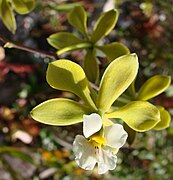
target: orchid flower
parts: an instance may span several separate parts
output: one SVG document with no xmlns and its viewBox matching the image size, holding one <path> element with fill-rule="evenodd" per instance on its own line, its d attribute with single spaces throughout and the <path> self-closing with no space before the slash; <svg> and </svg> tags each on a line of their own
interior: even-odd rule
<svg viewBox="0 0 173 180">
<path fill-rule="evenodd" d="M 104 174 L 106 171 L 115 169 L 117 160 L 116 152 L 117 154 L 118 150 L 118 149 L 122 147 L 125 143 L 128 135 L 127 134 L 122 125 L 118 124 L 114 124 L 109 126 L 102 127 L 102 120 L 101 116 L 95 113 L 93 113 L 89 115 L 84 115 L 83 128 L 83 132 L 84 136 L 80 135 L 77 135 L 74 141 L 73 146 L 73 151 L 75 155 L 75 159 L 77 164 L 82 168 L 86 170 L 92 170 L 96 164 L 97 162 L 98 166 L 98 174 Z"/>
<path fill-rule="evenodd" d="M 90 157 L 84 153 L 84 149 L 76 148 L 85 144 L 84 148 L 87 148 L 90 154 L 90 150 L 94 156 L 95 153 L 97 154 L 90 159 L 96 159 L 89 168 L 92 169 L 97 161 L 99 168 L 99 173 L 102 173 L 108 170 L 114 169 L 116 164 L 116 157 L 112 149 L 119 148 L 124 144 L 126 137 L 124 130 L 121 128 L 121 125 L 113 125 L 113 122 L 108 118 L 117 118 L 121 119 L 132 129 L 139 132 L 144 132 L 154 127 L 160 120 L 160 114 L 158 109 L 148 102 L 142 101 L 134 101 L 118 109 L 112 109 L 112 105 L 115 101 L 130 85 L 136 77 L 138 69 L 138 59 L 136 54 L 129 54 L 120 57 L 111 62 L 103 74 L 98 91 L 97 93 L 91 86 L 82 68 L 77 64 L 68 60 L 58 60 L 49 64 L 46 77 L 48 82 L 53 88 L 74 93 L 81 99 L 83 103 L 81 103 L 65 98 L 55 98 L 44 102 L 35 107 L 31 112 L 31 116 L 36 120 L 45 124 L 63 126 L 84 122 L 84 136 L 77 136 L 74 142 L 74 150 L 78 164 L 83 168 L 87 169 Z M 87 115 L 93 114 L 94 112 L 102 117 L 99 118 L 87 118 Z M 87 162 L 84 163 L 83 160 L 86 155 Z M 99 150 L 93 150 L 95 146 Z M 106 167 L 101 167 L 104 163 Z M 98 119 L 102 119 L 97 123 Z M 99 139 L 98 137 L 94 135 L 99 135 Z M 122 136 L 124 140 L 121 140 Z"/>
</svg>

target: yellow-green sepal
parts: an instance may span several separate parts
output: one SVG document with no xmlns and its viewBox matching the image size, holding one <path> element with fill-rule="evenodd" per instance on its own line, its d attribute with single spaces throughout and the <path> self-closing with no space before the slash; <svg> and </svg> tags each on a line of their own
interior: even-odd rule
<svg viewBox="0 0 173 180">
<path fill-rule="evenodd" d="M 70 46 L 65 47 L 57 51 L 57 54 L 60 55 L 64 53 L 65 52 L 75 51 L 76 50 L 89 48 L 93 45 L 92 44 L 88 42 L 84 42 L 82 43 L 81 43 Z"/>
<path fill-rule="evenodd" d="M 157 107 L 160 112 L 160 122 L 157 123 L 156 126 L 155 125 L 153 129 L 156 130 L 162 130 L 168 128 L 170 126 L 171 118 L 171 117 L 168 111 L 164 109 L 165 108 L 161 106 L 157 106 Z"/>
<path fill-rule="evenodd" d="M 160 113 L 158 109 L 153 105 L 148 102 L 144 101 L 134 101 L 124 106 L 119 109 L 109 113 L 105 114 L 105 117 L 108 118 L 121 118 L 129 127 L 138 132 L 143 132 L 152 129 L 160 120 Z"/>
<path fill-rule="evenodd" d="M 84 37 L 88 37 L 87 34 L 87 15 L 83 7 L 81 6 L 76 6 L 70 13 L 68 17 L 68 19 L 69 23 L 81 32 L 84 36 Z"/>
<path fill-rule="evenodd" d="M 58 60 L 51 63 L 49 63 L 46 76 L 47 81 L 51 87 L 60 90 L 68 91 L 73 93 L 80 97 L 83 101 L 87 103 L 91 108 L 96 110 L 97 109 L 92 99 L 91 99 L 89 87 L 89 83 L 83 70 L 79 65 L 75 63 L 68 60 Z"/>
<path fill-rule="evenodd" d="M 15 11 L 19 13 L 20 14 L 26 14 L 30 12 L 34 9 L 35 5 L 35 0 L 12 0 L 12 3 L 13 1 Z"/>
<path fill-rule="evenodd" d="M 125 55 L 118 58 L 111 62 L 110 64 L 105 71 L 101 80 L 101 81 L 98 94 L 98 99 L 97 106 L 101 111 L 105 112 L 110 109 L 111 106 L 116 99 L 125 91 L 135 78 L 137 74 L 138 68 L 138 59 L 136 54 L 128 54 L 130 55 Z"/>
<path fill-rule="evenodd" d="M 123 55 L 129 54 L 130 52 L 128 48 L 124 45 L 122 43 L 114 42 L 113 43 L 105 45 L 99 46 L 95 46 L 105 54 L 109 61 L 112 61 L 117 58 Z"/>
<path fill-rule="evenodd" d="M 65 32 L 59 32 L 61 33 L 57 33 L 50 35 L 47 39 L 48 43 L 52 46 L 57 49 L 60 49 L 65 47 L 74 45 L 79 44 L 84 42 L 84 41 L 71 33 Z"/>
<path fill-rule="evenodd" d="M 154 76 L 149 79 L 144 83 L 140 89 L 136 98 L 136 99 L 143 100 L 147 100 L 152 98 L 162 93 L 163 92 L 169 87 L 171 80 L 170 76 L 157 75 L 155 76 Z"/>
<path fill-rule="evenodd" d="M 76 102 L 75 101 L 63 98 L 58 98 L 54 99 L 48 100 L 40 104 L 34 108 L 32 109 L 31 114 L 30 112 L 32 118 L 39 122 L 50 125 L 64 126 L 69 125 L 75 124 L 83 121 L 83 115 L 86 114 L 90 114 L 91 112 L 89 108 Z"/>
<path fill-rule="evenodd" d="M 91 35 L 91 41 L 95 43 L 96 42 L 100 39 L 109 34 L 110 32 L 114 27 L 117 21 L 118 17 L 118 11 L 114 9 L 111 10 L 107 12 L 106 12 L 100 16 L 95 25 L 93 31 Z"/>
<path fill-rule="evenodd" d="M 92 50 L 88 49 L 86 53 L 84 62 L 83 67 L 86 75 L 89 81 L 93 82 L 94 83 L 98 80 L 99 74 L 99 68 L 95 52 L 95 50 Z"/>
<path fill-rule="evenodd" d="M 68 11 L 71 11 L 74 7 L 79 6 L 81 6 L 85 3 L 81 1 L 79 2 L 73 2 L 69 3 L 71 2 L 65 3 L 57 3 L 49 4 L 49 6 L 53 9 L 54 9 L 59 12 L 68 13 L 70 12 Z"/>
<path fill-rule="evenodd" d="M 7 28 L 8 30 L 14 34 L 16 30 L 16 22 L 15 17 L 13 13 L 13 10 L 8 1 L 9 0 L 1 0 L 0 3 L 0 15 L 2 20 L 4 24 Z"/>
</svg>

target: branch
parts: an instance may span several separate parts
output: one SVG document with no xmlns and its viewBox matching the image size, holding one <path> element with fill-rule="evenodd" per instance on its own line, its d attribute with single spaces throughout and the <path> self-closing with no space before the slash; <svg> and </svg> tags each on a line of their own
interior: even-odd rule
<svg viewBox="0 0 173 180">
<path fill-rule="evenodd" d="M 15 44 L 12 42 L 11 42 L 5 38 L 1 36 L 0 37 L 0 42 L 1 40 L 4 44 L 4 48 L 14 48 L 22 50 L 33 53 L 36 53 L 46 57 L 48 57 L 52 59 L 58 59 L 58 56 L 55 54 L 49 53 L 41 50 L 37 50 L 32 48 L 20 45 Z"/>
</svg>

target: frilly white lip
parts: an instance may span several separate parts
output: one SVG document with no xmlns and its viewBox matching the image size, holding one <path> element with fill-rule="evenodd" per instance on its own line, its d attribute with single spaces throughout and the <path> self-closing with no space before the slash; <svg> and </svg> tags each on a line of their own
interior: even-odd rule
<svg viewBox="0 0 173 180">
<path fill-rule="evenodd" d="M 102 125 L 102 120 L 101 118 L 98 114 L 94 113 L 90 115 L 84 115 L 84 126 L 83 128 L 84 136 L 80 135 L 77 135 L 73 143 L 73 151 L 75 155 L 75 159 L 77 164 L 82 168 L 86 170 L 91 170 L 96 166 L 94 165 L 98 164 L 98 174 L 103 174 L 109 170 L 113 170 L 116 166 L 117 158 L 115 151 L 118 152 L 118 149 L 122 147 L 125 143 L 128 136 L 122 125 L 118 124 L 114 124 L 110 126 L 107 126 L 103 128 L 104 133 L 103 138 L 104 138 L 106 143 L 105 145 L 96 143 L 93 142 L 91 138 L 91 140 L 86 139 L 88 138 L 101 129 Z"/>
</svg>

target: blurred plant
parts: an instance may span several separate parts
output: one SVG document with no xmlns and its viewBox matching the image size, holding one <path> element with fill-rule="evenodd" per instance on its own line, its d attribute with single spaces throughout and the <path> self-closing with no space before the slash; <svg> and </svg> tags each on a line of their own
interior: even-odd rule
<svg viewBox="0 0 173 180">
<path fill-rule="evenodd" d="M 30 156 L 28 152 L 24 152 L 21 148 L 15 147 L 1 146 L 0 151 L 0 163 L 3 164 L 3 168 L 5 168 L 11 175 L 14 179 L 23 179 L 23 177 L 21 173 L 19 173 L 21 172 L 15 169 L 17 168 L 14 168 L 14 165 L 10 163 L 9 158 L 12 162 L 12 158 L 16 158 L 21 160 L 26 163 L 33 164 L 34 164 L 34 162 L 31 155 Z M 2 175 L 3 177 L 3 174 Z"/>
<path fill-rule="evenodd" d="M 98 41 L 99 41 L 103 38 L 109 34 L 116 24 L 118 17 L 118 11 L 114 9 L 110 10 L 111 11 L 106 12 L 99 17 L 93 29 L 93 32 L 89 36 L 87 29 L 87 15 L 84 9 L 80 6 L 76 6 L 71 12 L 68 17 L 68 19 L 69 23 L 73 26 L 83 35 L 83 39 L 80 38 L 71 33 L 65 32 L 61 32 L 53 34 L 47 39 L 49 44 L 58 49 L 57 54 L 60 55 L 66 52 L 74 51 L 77 50 L 82 49 L 86 50 L 85 58 L 83 63 L 83 67 L 85 72 L 88 79 L 93 82 L 97 82 L 99 77 L 99 69 L 97 55 L 97 51 L 101 51 L 105 54 L 109 61 L 111 61 L 122 55 L 128 54 L 129 52 L 128 48 L 122 44 L 117 42 L 114 42 L 110 44 L 104 45 L 98 45 Z"/>
<path fill-rule="evenodd" d="M 4 24 L 7 28 L 10 31 L 14 34 L 16 30 L 16 23 L 15 16 L 13 12 L 13 10 L 20 14 L 26 14 L 32 11 L 35 6 L 35 0 L 4 0 L 0 0 L 0 16 Z"/>
</svg>

